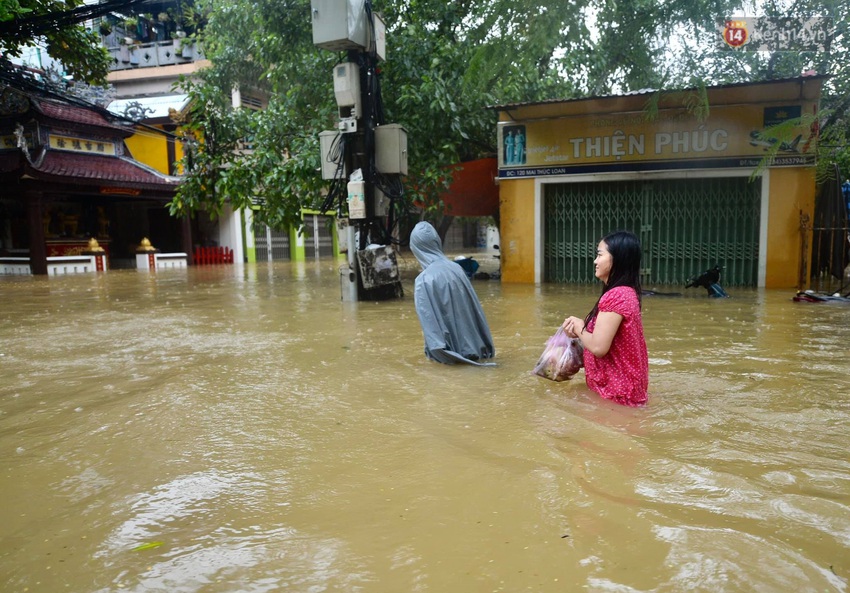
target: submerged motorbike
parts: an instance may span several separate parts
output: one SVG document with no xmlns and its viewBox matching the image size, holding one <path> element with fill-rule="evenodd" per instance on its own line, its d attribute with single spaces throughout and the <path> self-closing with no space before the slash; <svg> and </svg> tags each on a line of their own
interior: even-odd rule
<svg viewBox="0 0 850 593">
<path fill-rule="evenodd" d="M 729 296 L 720 284 L 720 276 L 723 268 L 718 264 L 699 275 L 693 277 L 688 280 L 685 288 L 698 287 L 702 287 L 706 289 L 709 297 L 716 298 L 728 298 Z"/>
</svg>

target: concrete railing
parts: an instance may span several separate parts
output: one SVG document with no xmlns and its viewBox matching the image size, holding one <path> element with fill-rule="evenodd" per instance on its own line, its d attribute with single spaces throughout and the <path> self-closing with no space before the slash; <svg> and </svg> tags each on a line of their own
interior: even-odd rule
<svg viewBox="0 0 850 593">
<path fill-rule="evenodd" d="M 28 257 L 0 257 L 0 275 L 30 275 L 31 271 Z"/>
<path fill-rule="evenodd" d="M 186 253 L 168 253 L 148 252 L 146 253 L 137 253 L 136 256 L 137 269 L 141 271 L 147 270 L 152 271 L 159 269 L 180 268 L 186 268 L 188 257 Z"/>
<path fill-rule="evenodd" d="M 164 66 L 187 63 L 199 60 L 206 59 L 201 42 L 185 40 L 162 41 L 142 44 L 132 44 L 106 47 L 112 58 L 111 70 L 121 70 L 131 68 L 140 68 Z"/>
<path fill-rule="evenodd" d="M 48 275 L 60 275 L 106 271 L 106 255 L 79 255 L 77 256 L 61 256 L 47 257 Z"/>
<path fill-rule="evenodd" d="M 93 255 L 59 256 L 47 257 L 47 273 L 52 276 L 107 271 L 107 258 L 105 254 Z M 31 275 L 31 269 L 29 257 L 0 257 L 0 275 Z"/>
</svg>

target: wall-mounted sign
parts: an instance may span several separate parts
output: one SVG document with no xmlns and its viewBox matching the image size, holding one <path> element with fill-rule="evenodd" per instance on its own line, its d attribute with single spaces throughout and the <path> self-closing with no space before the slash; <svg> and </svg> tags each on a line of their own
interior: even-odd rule
<svg viewBox="0 0 850 593">
<path fill-rule="evenodd" d="M 137 196 L 141 194 L 141 190 L 137 189 L 118 187 L 100 187 L 100 193 L 104 195 L 122 195 Z"/>
<path fill-rule="evenodd" d="M 52 149 L 76 152 L 114 156 L 116 152 L 115 144 L 112 142 L 49 134 L 49 145 Z"/>
<path fill-rule="evenodd" d="M 19 149 L 17 136 L 14 134 L 2 134 L 0 137 L 0 150 L 15 150 Z M 33 149 L 38 145 L 37 140 L 37 134 L 35 130 L 25 128 L 23 134 L 23 138 L 25 141 L 28 149 Z"/>
<path fill-rule="evenodd" d="M 13 150 L 18 148 L 18 142 L 16 136 L 12 134 L 8 135 L 4 135 L 0 136 L 0 150 Z"/>
<path fill-rule="evenodd" d="M 584 115 L 542 120 L 500 122 L 498 129 L 499 151 L 499 177 L 509 178 L 605 171 L 624 171 L 681 168 L 757 167 L 769 149 L 778 149 L 771 166 L 809 165 L 814 162 L 816 127 L 802 123 L 801 116 L 814 115 L 817 107 L 813 102 L 788 105 L 744 105 L 711 107 L 709 116 L 702 122 L 682 108 L 661 111 L 656 118 L 648 120 L 644 112 Z M 774 138 L 768 127 L 792 120 L 801 121 L 787 137 Z"/>
</svg>

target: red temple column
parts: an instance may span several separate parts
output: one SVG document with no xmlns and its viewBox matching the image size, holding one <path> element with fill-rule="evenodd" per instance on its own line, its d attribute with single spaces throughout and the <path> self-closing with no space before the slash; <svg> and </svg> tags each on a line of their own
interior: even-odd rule
<svg viewBox="0 0 850 593">
<path fill-rule="evenodd" d="M 29 240 L 29 248 L 30 266 L 32 274 L 37 275 L 48 275 L 47 258 L 43 217 L 44 210 L 42 194 L 40 192 L 28 191 L 25 195 L 27 203 L 28 212 Z"/>
<path fill-rule="evenodd" d="M 187 254 L 187 265 L 193 265 L 193 246 L 192 237 L 191 216 L 185 216 L 181 218 L 181 231 L 182 251 Z"/>
</svg>

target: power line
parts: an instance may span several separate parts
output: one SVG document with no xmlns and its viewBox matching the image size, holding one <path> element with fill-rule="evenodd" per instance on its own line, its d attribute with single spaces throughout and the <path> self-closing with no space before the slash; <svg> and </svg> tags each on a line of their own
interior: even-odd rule
<svg viewBox="0 0 850 593">
<path fill-rule="evenodd" d="M 0 23 L 0 36 L 12 36 L 16 38 L 26 38 L 39 36 L 60 29 L 100 17 L 115 11 L 121 11 L 145 4 L 151 0 L 105 0 L 99 4 L 83 5 L 70 10 L 50 12 L 25 16 L 6 21 Z"/>
</svg>

